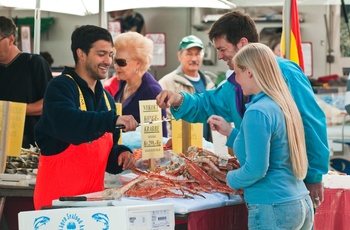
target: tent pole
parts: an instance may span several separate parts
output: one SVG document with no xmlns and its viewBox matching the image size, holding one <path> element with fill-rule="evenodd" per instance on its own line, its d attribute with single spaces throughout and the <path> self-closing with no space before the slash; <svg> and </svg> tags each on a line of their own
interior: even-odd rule
<svg viewBox="0 0 350 230">
<path fill-rule="evenodd" d="M 108 29 L 107 26 L 107 13 L 105 9 L 105 1 L 103 0 L 99 0 L 99 17 L 100 27 L 107 29 Z"/>
<path fill-rule="evenodd" d="M 40 1 L 42 0 L 36 0 L 36 4 L 34 22 L 34 48 L 33 53 L 38 54 L 40 54 L 40 40 L 41 20 L 40 5 Z"/>
<path fill-rule="evenodd" d="M 285 57 L 286 59 L 290 59 L 290 51 L 291 33 L 291 0 L 285 0 L 283 10 L 283 14 L 284 24 L 283 28 L 286 30 L 284 32 L 285 36 Z"/>
</svg>

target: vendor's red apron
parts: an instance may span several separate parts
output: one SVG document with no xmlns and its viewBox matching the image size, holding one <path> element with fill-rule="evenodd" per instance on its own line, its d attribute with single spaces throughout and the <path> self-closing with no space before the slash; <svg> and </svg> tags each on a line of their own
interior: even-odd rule
<svg viewBox="0 0 350 230">
<path fill-rule="evenodd" d="M 50 156 L 46 156 L 40 155 L 34 195 L 34 201 L 35 209 L 37 210 L 44 206 L 52 206 L 52 200 L 57 199 L 62 196 L 73 196 L 100 191 L 104 190 L 104 175 L 110 151 L 112 147 L 113 143 L 112 133 L 106 133 L 101 137 L 94 141 L 77 145 L 70 144 L 68 148 L 62 152 L 58 154 Z M 109 104 L 107 99 L 107 107 Z"/>
</svg>

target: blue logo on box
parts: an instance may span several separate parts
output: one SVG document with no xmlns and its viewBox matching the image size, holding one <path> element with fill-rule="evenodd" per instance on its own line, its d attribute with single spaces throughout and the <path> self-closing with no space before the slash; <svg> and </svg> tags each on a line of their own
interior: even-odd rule
<svg viewBox="0 0 350 230">
<path fill-rule="evenodd" d="M 46 216 L 41 216 L 37 218 L 35 218 L 33 225 L 34 229 L 37 230 L 42 226 L 47 224 L 50 220 L 50 218 Z"/>
<path fill-rule="evenodd" d="M 109 230 L 109 219 L 107 215 L 108 214 L 100 213 L 96 213 L 92 215 L 92 217 L 96 222 L 100 222 L 104 224 L 104 228 L 101 230 Z"/>
<path fill-rule="evenodd" d="M 84 227 L 83 221 L 78 215 L 74 214 L 69 214 L 67 213 L 62 219 L 59 224 L 58 229 L 59 230 L 76 230 L 78 229 L 83 230 L 85 226 Z M 91 216 L 96 222 L 100 222 L 105 226 L 101 229 L 103 230 L 109 230 L 109 219 L 107 214 L 101 213 L 96 213 Z M 39 230 L 40 227 L 47 224 L 50 220 L 50 218 L 46 216 L 41 216 L 37 218 L 36 217 L 33 224 L 34 230 Z"/>
</svg>

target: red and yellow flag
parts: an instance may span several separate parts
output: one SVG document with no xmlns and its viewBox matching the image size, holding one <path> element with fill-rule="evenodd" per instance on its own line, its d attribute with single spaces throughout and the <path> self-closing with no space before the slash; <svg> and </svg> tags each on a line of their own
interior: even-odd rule
<svg viewBox="0 0 350 230">
<path fill-rule="evenodd" d="M 298 64 L 304 72 L 304 64 L 302 48 L 301 43 L 301 37 L 299 21 L 298 9 L 296 0 L 291 0 L 289 1 L 285 1 L 285 3 L 284 7 L 288 7 L 290 10 L 290 19 L 291 20 L 287 20 L 286 15 L 283 16 L 283 28 L 281 42 L 282 56 Z M 290 32 L 290 41 L 289 46 L 286 42 L 286 31 L 289 30 Z M 288 46 L 290 51 L 289 53 L 289 57 L 286 57 L 286 50 Z M 290 2 L 290 6 L 286 6 L 286 2 Z M 290 25 L 288 25 L 288 21 L 290 22 Z"/>
</svg>

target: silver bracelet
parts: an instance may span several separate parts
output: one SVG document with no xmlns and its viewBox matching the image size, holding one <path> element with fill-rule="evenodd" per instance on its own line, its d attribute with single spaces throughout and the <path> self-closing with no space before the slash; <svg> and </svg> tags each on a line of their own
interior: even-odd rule
<svg viewBox="0 0 350 230">
<path fill-rule="evenodd" d="M 179 106 L 175 106 L 173 107 L 174 111 L 178 111 L 181 106 L 183 103 L 184 99 L 184 95 L 181 93 L 179 93 L 182 97 L 181 101 Z"/>
</svg>

